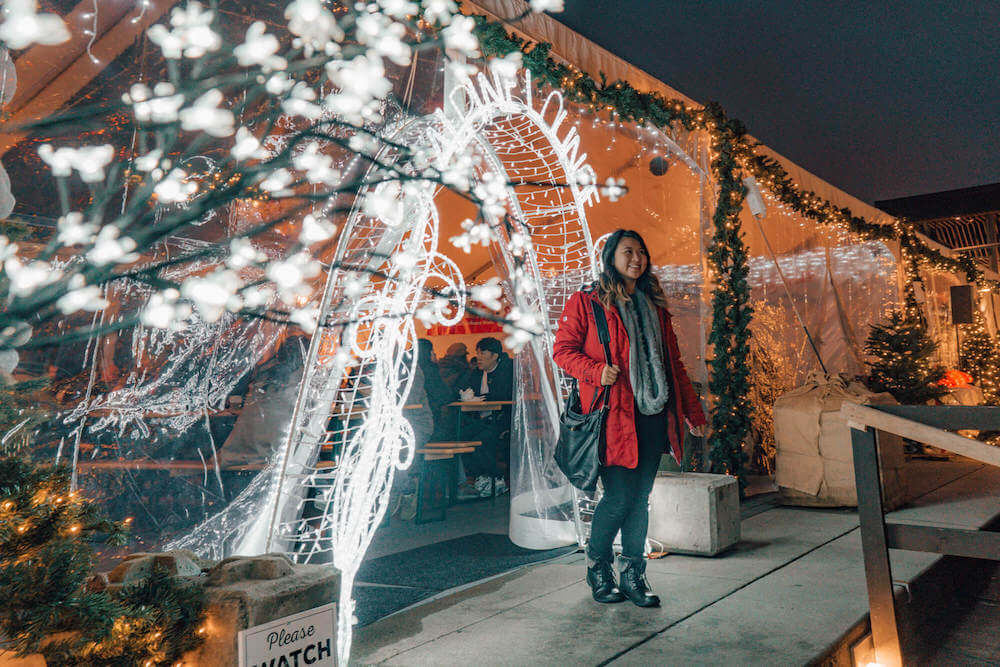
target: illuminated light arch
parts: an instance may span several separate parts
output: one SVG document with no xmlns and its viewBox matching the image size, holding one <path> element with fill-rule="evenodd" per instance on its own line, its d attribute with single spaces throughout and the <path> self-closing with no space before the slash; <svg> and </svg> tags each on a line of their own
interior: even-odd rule
<svg viewBox="0 0 1000 667">
<path fill-rule="evenodd" d="M 382 217 L 370 217 L 357 207 L 344 225 L 320 304 L 320 326 L 312 337 L 299 394 L 284 442 L 270 464 L 228 508 L 173 545 L 221 555 L 282 551 L 301 563 L 331 558 L 341 573 L 337 651 L 344 665 L 350 653 L 354 578 L 384 512 L 395 470 L 408 467 L 414 456 L 414 434 L 403 412 L 416 361 L 407 351 L 416 347 L 415 311 L 431 308 L 445 325 L 456 324 L 464 315 L 466 286 L 458 266 L 440 251 L 439 222 L 433 187 L 413 181 L 396 200 L 397 209 Z M 540 315 L 539 333 L 518 356 L 512 443 L 532 443 L 519 462 L 526 479 L 546 481 L 539 487 L 512 490 L 511 511 L 526 523 L 521 535 L 512 523 L 511 538 L 526 547 L 541 548 L 574 542 L 579 535 L 574 492 L 550 461 L 557 432 L 560 375 L 551 358 L 552 333 L 567 297 L 595 276 L 595 254 L 583 209 L 598 198 L 595 174 L 580 149 L 580 138 L 557 91 L 535 101 L 529 73 L 518 79 L 505 79 L 492 72 L 458 82 L 446 97 L 446 110 L 408 121 L 385 135 L 398 145 L 429 148 L 441 169 L 471 151 L 483 158 L 477 175 L 498 174 L 508 183 L 506 203 L 513 229 L 489 220 L 498 241 L 491 246 L 498 275 L 520 288 L 506 296 L 516 309 Z M 331 432 L 326 429 L 331 413 L 362 414 L 363 419 Z M 508 234 L 521 234 L 531 240 L 518 263 Z M 340 458 L 330 468 L 320 459 L 325 445 L 340 449 Z M 547 509 L 572 506 L 572 515 L 553 521 Z M 389 147 L 378 158 L 382 164 L 396 162 L 395 148 Z M 449 299 L 433 298 L 429 286 L 451 294 Z M 369 187 L 368 192 L 394 186 L 383 183 Z"/>
</svg>

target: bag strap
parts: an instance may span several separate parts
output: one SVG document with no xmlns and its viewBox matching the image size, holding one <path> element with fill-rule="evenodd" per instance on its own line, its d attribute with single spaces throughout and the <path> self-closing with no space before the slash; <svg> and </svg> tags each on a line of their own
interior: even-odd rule
<svg viewBox="0 0 1000 667">
<path fill-rule="evenodd" d="M 603 308 L 597 300 L 591 299 L 591 307 L 597 327 L 598 337 L 603 346 L 605 355 L 605 361 L 608 366 L 612 365 L 610 350 L 609 346 L 610 338 L 608 325 L 605 312 Z"/>
<path fill-rule="evenodd" d="M 602 306 L 596 299 L 591 299 L 590 302 L 597 330 L 598 338 L 602 345 L 604 350 L 606 365 L 611 366 L 612 362 L 609 344 L 610 342 L 610 335 L 606 315 Z M 601 399 L 606 397 L 610 388 L 606 385 L 602 385 L 600 391 L 596 392 L 592 401 L 590 408 L 590 413 L 600 403 Z"/>
</svg>

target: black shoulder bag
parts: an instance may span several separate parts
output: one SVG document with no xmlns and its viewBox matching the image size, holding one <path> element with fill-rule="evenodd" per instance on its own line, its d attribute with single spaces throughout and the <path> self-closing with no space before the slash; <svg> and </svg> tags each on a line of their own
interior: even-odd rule
<svg viewBox="0 0 1000 667">
<path fill-rule="evenodd" d="M 591 494 L 596 488 L 601 452 L 604 442 L 605 422 L 608 410 L 607 395 L 610 387 L 604 385 L 596 392 L 588 413 L 582 413 L 577 382 L 575 378 L 560 419 L 559 436 L 554 455 L 555 462 L 574 487 Z M 610 339 L 607 322 L 603 308 L 596 301 L 590 300 L 599 339 L 604 348 L 605 361 L 608 366 L 612 365 L 609 344 Z M 594 409 L 603 402 L 599 410 Z"/>
</svg>

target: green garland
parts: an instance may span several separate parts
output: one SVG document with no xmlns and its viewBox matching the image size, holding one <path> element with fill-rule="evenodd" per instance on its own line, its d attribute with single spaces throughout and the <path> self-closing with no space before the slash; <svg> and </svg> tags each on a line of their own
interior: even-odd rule
<svg viewBox="0 0 1000 667">
<path fill-rule="evenodd" d="M 750 402 L 749 369 L 749 326 L 753 312 L 749 305 L 748 258 L 740 227 L 739 216 L 747 190 L 736 174 L 738 167 L 730 148 L 745 130 L 738 121 L 725 121 L 712 145 L 716 156 L 711 164 L 720 181 L 719 197 L 713 219 L 715 232 L 708 248 L 708 258 L 717 273 L 716 284 L 712 299 L 713 316 L 709 342 L 713 347 L 713 354 L 707 362 L 710 369 L 709 388 L 717 400 L 711 419 L 711 433 L 709 441 L 710 472 L 739 476 L 745 461 L 741 446 L 751 427 L 752 406 Z M 741 488 L 745 480 L 740 476 Z"/>
<path fill-rule="evenodd" d="M 800 215 L 824 225 L 840 226 L 867 240 L 895 240 L 924 264 L 936 269 L 965 274 L 969 281 L 1000 288 L 1000 283 L 985 280 L 979 267 L 969 257 L 949 258 L 929 246 L 917 236 L 913 227 L 903 218 L 890 225 L 881 224 L 853 214 L 850 209 L 836 206 L 813 192 L 800 190 L 780 163 L 774 158 L 756 154 L 757 143 L 745 133 L 727 136 L 725 128 L 729 122 L 721 106 L 711 103 L 702 108 L 689 106 L 682 100 L 665 98 L 662 94 L 638 91 L 625 81 L 608 82 L 602 73 L 600 82 L 573 66 L 559 63 L 549 57 L 551 44 L 529 42 L 507 32 L 504 25 L 481 16 L 473 16 L 477 24 L 476 30 L 484 56 L 504 56 L 519 49 L 523 54 L 523 63 L 539 86 L 548 85 L 561 89 L 566 100 L 587 106 L 591 112 L 612 114 L 625 121 L 651 124 L 657 127 L 708 131 L 715 141 L 732 141 L 729 152 L 742 170 L 752 176 L 786 206 Z"/>
<path fill-rule="evenodd" d="M 740 231 L 739 213 L 745 193 L 741 174 L 749 174 L 783 204 L 801 216 L 825 225 L 843 228 L 866 240 L 899 241 L 903 252 L 927 267 L 964 274 L 967 280 L 996 290 L 1000 284 L 986 280 L 971 257 L 948 258 L 922 241 L 907 220 L 897 220 L 891 225 L 880 224 L 853 214 L 850 209 L 838 207 L 813 192 L 799 189 L 777 159 L 756 154 L 757 143 L 750 138 L 739 122 L 728 118 L 720 105 L 711 103 L 702 108 L 689 106 L 682 100 L 668 99 L 659 93 L 640 92 L 625 81 L 608 82 L 602 72 L 600 82 L 573 66 L 561 64 L 549 57 L 551 44 L 529 42 L 507 32 L 503 24 L 476 15 L 476 31 L 484 57 L 501 56 L 521 50 L 524 64 L 540 88 L 546 85 L 560 89 L 567 101 L 585 106 L 594 114 L 607 113 L 625 121 L 671 129 L 702 130 L 710 134 L 716 157 L 711 165 L 720 191 L 713 220 L 716 228 L 708 255 L 717 280 L 713 298 L 713 322 L 709 341 L 714 347 L 713 359 L 707 360 L 711 371 L 709 386 L 717 401 L 711 424 L 710 458 L 713 471 L 739 475 L 742 470 L 742 445 L 750 426 L 748 350 L 749 324 L 752 316 L 747 279 L 747 253 Z"/>
<path fill-rule="evenodd" d="M 204 594 L 198 587 L 185 585 L 161 569 L 155 569 L 150 577 L 114 592 L 87 590 L 85 583 L 94 566 L 94 551 L 90 542 L 99 537 L 110 543 L 123 543 L 128 525 L 105 521 L 91 502 L 70 491 L 70 474 L 67 468 L 37 468 L 15 458 L 0 459 L 0 600 L 0 636 L 5 636 L 4 648 L 22 655 L 41 653 L 49 665 L 174 665 L 184 653 L 200 645 L 202 638 L 196 629 L 204 623 Z"/>
</svg>

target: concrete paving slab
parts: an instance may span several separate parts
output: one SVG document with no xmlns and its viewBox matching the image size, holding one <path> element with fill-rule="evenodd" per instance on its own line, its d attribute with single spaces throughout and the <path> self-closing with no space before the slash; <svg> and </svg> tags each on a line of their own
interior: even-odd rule
<svg viewBox="0 0 1000 667">
<path fill-rule="evenodd" d="M 780 508 L 746 519 L 743 526 L 744 541 L 734 549 L 713 558 L 673 555 L 647 563 L 647 575 L 654 588 L 664 596 L 664 606 L 658 610 L 641 610 L 631 605 L 598 605 L 590 599 L 582 561 L 538 566 L 483 584 L 472 598 L 460 593 L 386 618 L 358 631 L 354 654 L 361 663 L 414 664 L 467 662 L 474 656 L 486 664 L 541 664 L 530 659 L 544 654 L 554 659 L 576 645 L 572 639 L 580 634 L 579 649 L 570 650 L 582 664 L 594 664 L 610 657 L 725 596 L 741 586 L 838 537 L 856 525 L 856 516 L 846 512 Z M 498 655 L 510 656 L 514 662 L 490 662 Z M 510 649 L 510 637 L 517 637 L 519 650 Z M 552 644 L 551 653 L 537 653 Z M 503 628 L 502 632 L 490 632 L 495 625 Z"/>
<path fill-rule="evenodd" d="M 583 581 L 517 606 L 504 613 L 501 618 L 489 618 L 466 626 L 433 642 L 396 655 L 386 664 L 403 665 L 428 664 L 542 665 L 547 664 L 595 664 L 610 658 L 729 593 L 740 584 L 732 580 L 653 574 L 649 576 L 652 587 L 665 597 L 660 609 L 640 609 L 631 604 L 599 605 L 591 601 L 589 589 Z"/>
<path fill-rule="evenodd" d="M 868 612 L 856 512 L 780 507 L 746 518 L 742 523 L 744 543 L 714 558 L 673 555 L 647 563 L 648 578 L 665 602 L 660 610 L 642 610 L 630 605 L 598 605 L 589 599 L 582 559 L 530 567 L 387 618 L 359 631 L 355 654 L 360 664 L 381 663 L 399 665 L 432 664 L 526 665 L 545 664 L 709 664 L 770 665 L 803 664 L 820 655 Z M 892 514 L 888 518 L 977 529 L 1000 512 L 1000 470 L 947 463 L 935 486 L 928 467 L 921 472 L 926 495 L 911 507 Z M 936 555 L 892 550 L 893 580 L 910 583 L 938 559 Z"/>
<path fill-rule="evenodd" d="M 761 576 L 813 548 L 841 536 L 857 526 L 857 515 L 851 512 L 784 508 L 777 508 L 745 520 L 742 525 L 742 540 L 732 549 L 713 558 L 673 555 L 655 562 L 655 570 L 662 572 L 682 575 L 708 576 L 730 578 L 746 581 Z"/>
<path fill-rule="evenodd" d="M 725 598 L 725 603 L 711 606 L 645 643 L 629 651 L 610 664 L 619 665 L 651 665 L 655 664 L 700 665 L 803 665 L 828 647 L 832 620 L 847 615 L 864 614 L 867 610 L 867 601 L 847 596 L 831 596 L 818 606 L 814 601 L 788 595 L 788 590 L 776 588 L 766 604 L 742 591 Z"/>
<path fill-rule="evenodd" d="M 435 599 L 411 610 L 392 615 L 360 630 L 355 635 L 353 655 L 362 664 L 379 662 L 399 653 L 431 641 L 485 619 L 494 617 L 525 602 L 582 581 L 582 556 L 567 563 L 560 562 L 532 566 L 509 573 L 459 592 Z"/>
</svg>

